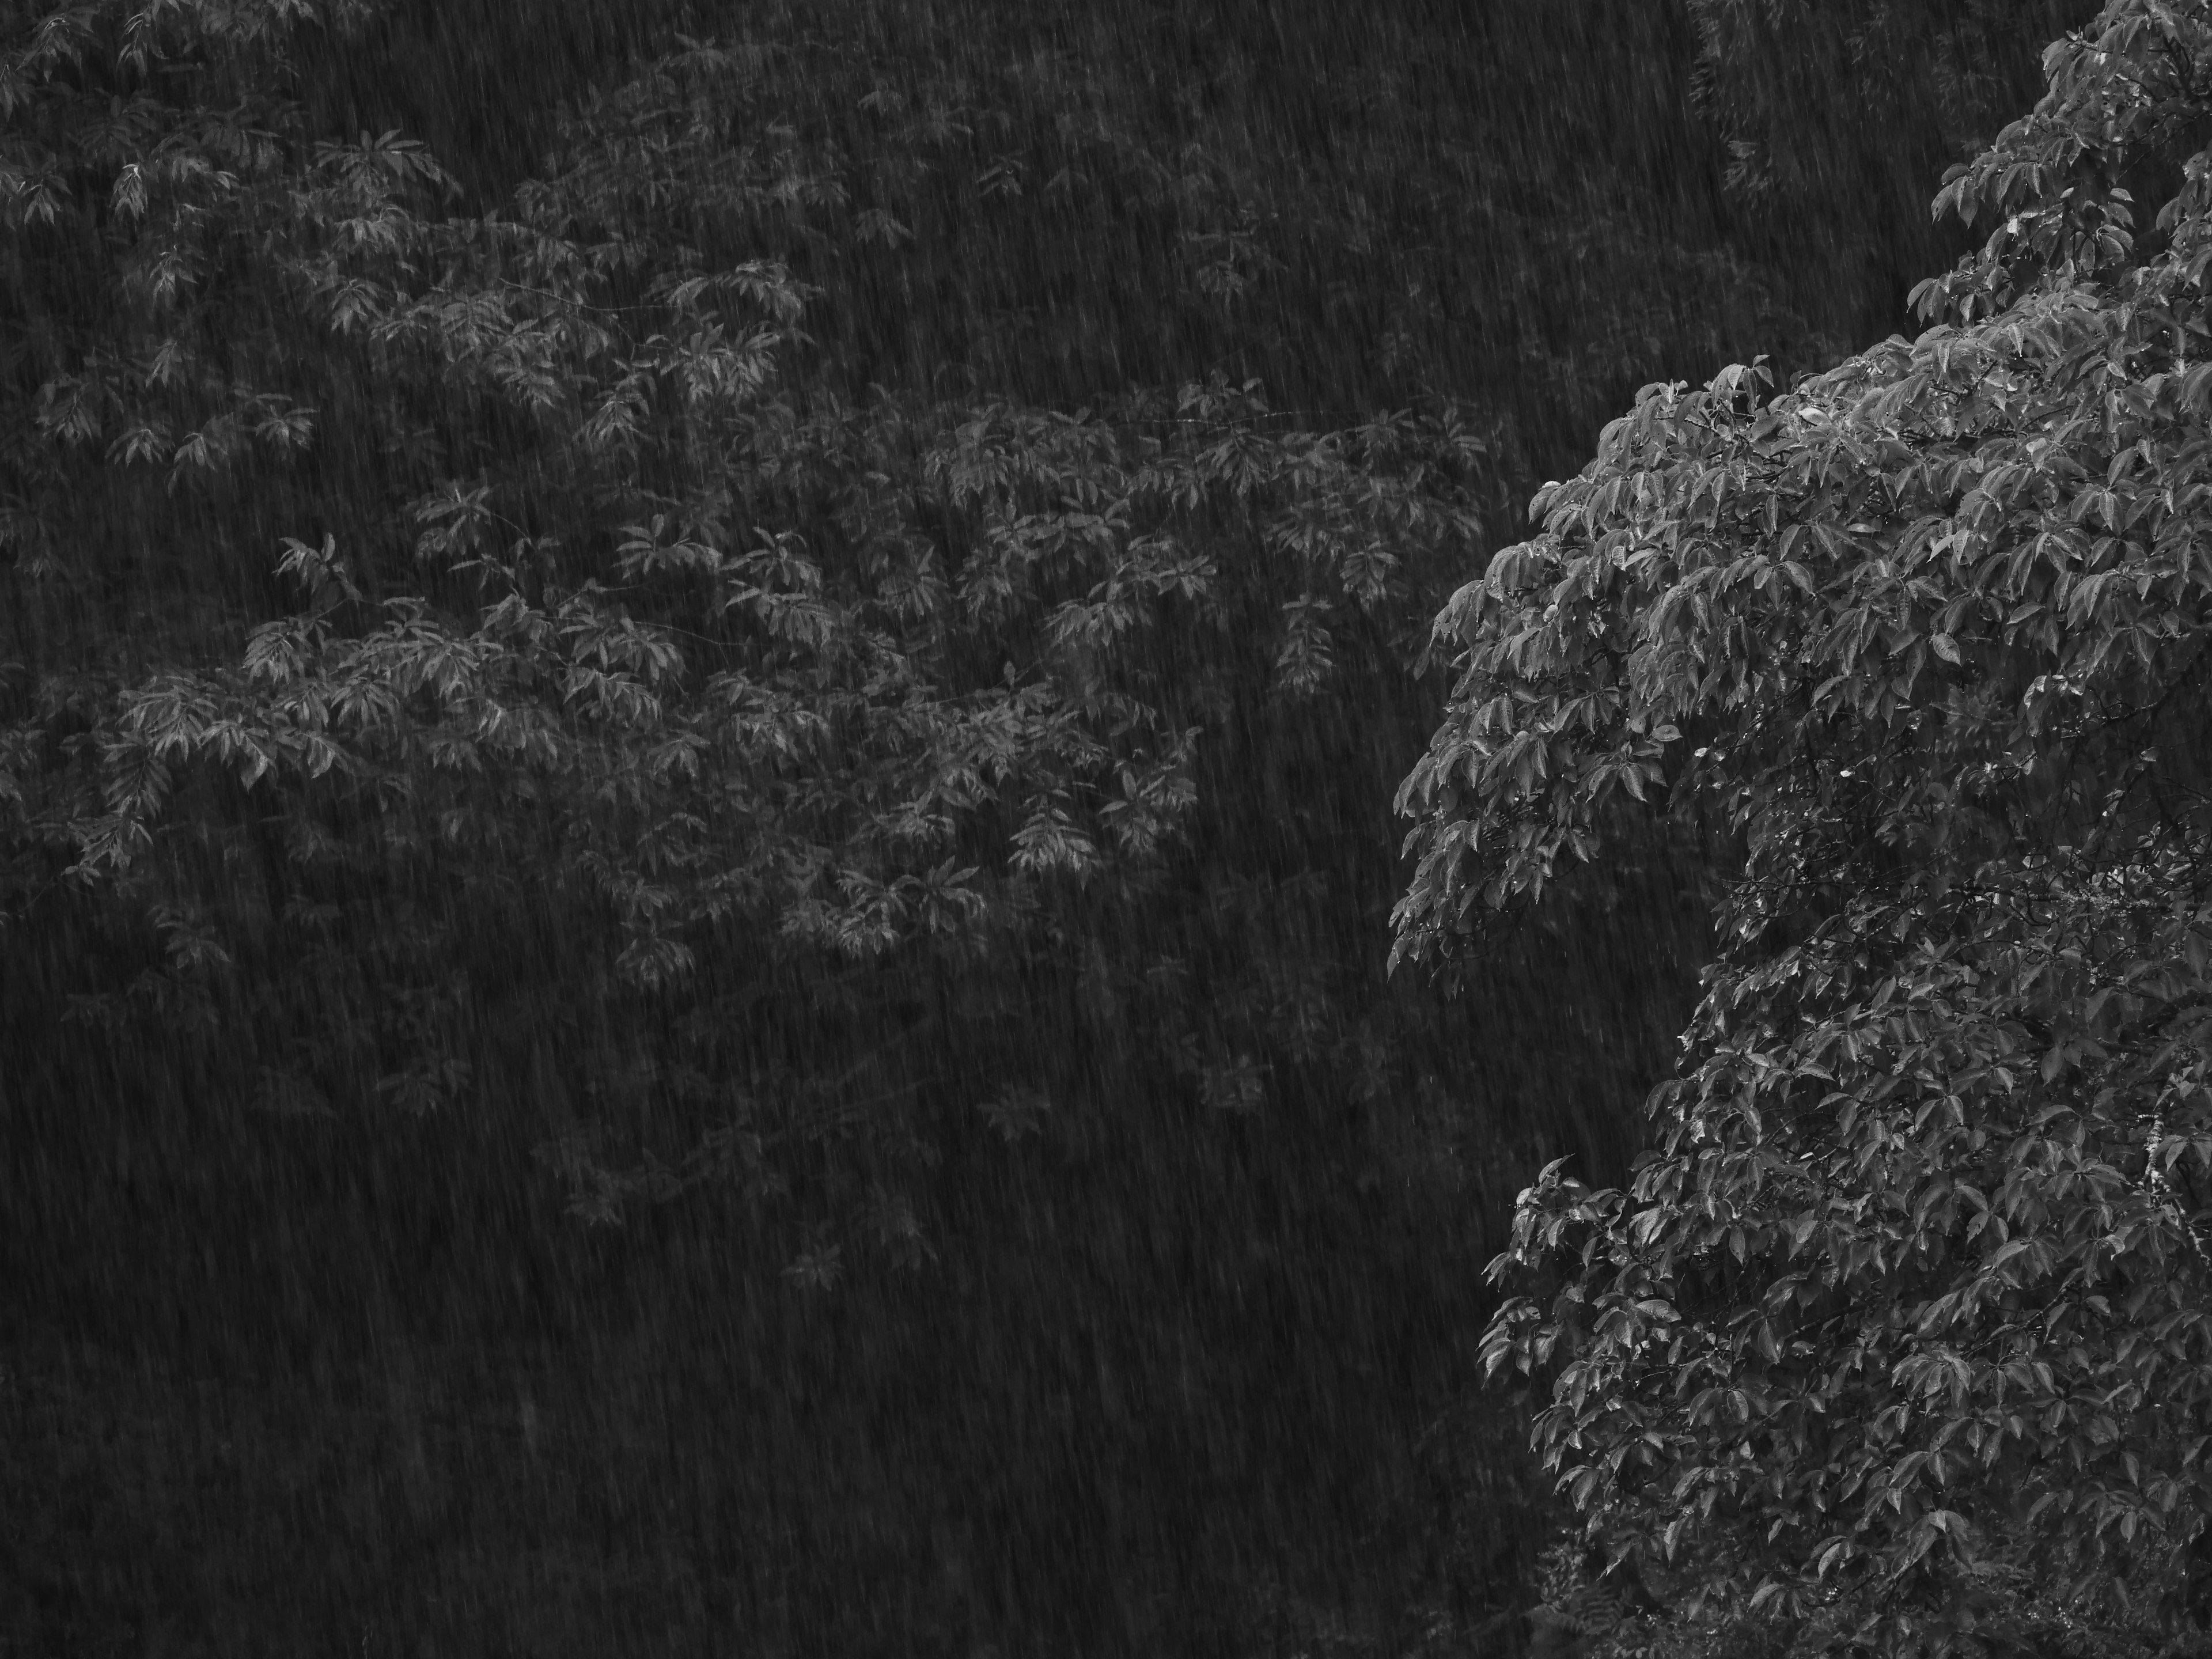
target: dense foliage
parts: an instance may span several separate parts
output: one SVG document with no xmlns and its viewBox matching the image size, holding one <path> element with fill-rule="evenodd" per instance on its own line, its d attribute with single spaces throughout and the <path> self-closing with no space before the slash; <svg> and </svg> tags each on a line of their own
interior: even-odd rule
<svg viewBox="0 0 2212 1659">
<path fill-rule="evenodd" d="M 2021 1634 L 2023 1620 L 2100 1608 L 2201 1618 L 2212 1558 L 2212 849 L 2205 670 L 2212 617 L 2212 378 L 2204 283 L 2212 244 L 2212 9 L 2114 0 L 2089 28 L 2051 47 L 2046 96 L 1946 183 L 1936 207 L 1996 221 L 1984 247 L 1916 296 L 1934 323 L 1766 398 L 1758 367 L 1645 389 L 1579 477 L 1538 493 L 1539 538 L 1500 553 L 1437 621 L 1462 668 L 1447 719 L 1402 792 L 1420 862 L 1400 913 L 1402 957 L 1434 957 L 1542 894 L 1565 862 L 1596 858 L 1624 801 L 1664 805 L 1726 860 L 1720 940 L 1676 1076 L 1651 1097 L 1659 1141 L 1625 1190 L 1589 1188 L 1553 1163 L 1522 1198 L 1499 1277 L 1540 1267 L 1559 1276 L 1547 1297 L 1509 1301 L 1487 1334 L 1488 1364 L 1551 1375 L 1535 1440 L 1596 1534 L 1672 1562 L 1690 1587 L 1884 1643 Z M 2124 178 L 2155 194 L 2145 223 Z"/>
</svg>

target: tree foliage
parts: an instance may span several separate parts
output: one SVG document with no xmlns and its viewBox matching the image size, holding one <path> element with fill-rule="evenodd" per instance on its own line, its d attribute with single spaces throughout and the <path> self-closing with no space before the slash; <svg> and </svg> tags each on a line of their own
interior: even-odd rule
<svg viewBox="0 0 2212 1659">
<path fill-rule="evenodd" d="M 547 1147 L 589 1216 L 708 1181 L 771 1195 L 788 1179 L 770 1152 L 888 1121 L 931 1084 L 947 1024 L 994 1030 L 1038 955 L 1064 955 L 1075 915 L 1141 907 L 1189 826 L 1200 748 L 1329 686 L 1347 641 L 1363 678 L 1399 653 L 1394 623 L 1423 573 L 1467 556 L 1489 437 L 1451 407 L 1317 433 L 1274 414 L 1257 384 L 1212 380 L 1068 413 L 994 398 L 843 398 L 805 330 L 825 297 L 777 259 L 748 256 L 756 225 L 836 193 L 786 137 L 749 131 L 754 54 L 691 40 L 573 114 L 547 167 L 503 208 L 473 214 L 428 150 L 400 134 L 313 141 L 280 96 L 289 40 L 317 16 L 298 8 L 91 5 L 55 15 L 10 47 L 9 231 L 23 277 L 19 403 L 5 454 L 23 645 L 1 778 L 9 889 L 27 915 L 99 889 L 154 920 L 166 954 L 123 990 L 85 998 L 83 1021 L 261 1027 L 263 1103 L 307 1111 L 358 1091 L 416 1115 L 465 1100 L 480 1059 L 483 990 L 456 983 L 455 951 L 471 933 L 514 941 L 493 999 L 534 1012 L 631 1006 L 609 1059 L 704 1120 L 695 1139 L 616 1171 L 572 1134 Z M 1194 1026 L 1188 1071 L 1201 1096 L 1249 1108 L 1263 1063 L 1233 1036 Z M 1036 1115 L 998 1108 L 1049 1079 L 981 1064 L 963 1053 L 973 1105 L 1011 1136 Z M 878 1167 L 865 1213 L 910 1247 L 921 1236 Z M 309 470 L 291 490 L 248 465 L 255 448 Z M 391 1015 L 364 1031 L 347 1011 L 380 1003 Z M 560 954 L 529 935 L 550 917 Z M 936 992 L 967 984 L 964 1014 Z"/>
<path fill-rule="evenodd" d="M 1729 877 L 1716 915 L 1722 940 L 1674 1077 L 1649 1103 L 1657 1140 L 1625 1190 L 1590 1188 L 1553 1164 L 1522 1197 L 1498 1279 L 1551 1274 L 1552 1289 L 1508 1301 L 1486 1334 L 1488 1364 L 1550 1376 L 1534 1440 L 1597 1535 L 1663 1557 L 1700 1594 L 1886 1643 L 2001 1637 L 2032 1586 L 2063 1608 L 2203 1613 L 2212 1488 L 2212 829 L 2206 666 L 2212 626 L 2212 368 L 2203 277 L 2212 261 L 2212 8 L 2113 0 L 2089 28 L 2049 48 L 2044 99 L 1946 181 L 1935 209 L 1995 222 L 1983 248 L 1914 296 L 1931 324 L 1768 398 L 1760 366 L 1644 389 L 1579 476 L 1536 495 L 1537 538 L 1498 554 L 1437 620 L 1461 672 L 1443 722 L 1400 794 L 1418 865 L 1398 913 L 1398 959 L 1443 962 L 1544 894 L 1571 861 L 1601 858 L 1609 829 L 1641 801 L 1700 834 Z M 2158 198 L 2141 225 L 2130 186 Z"/>
</svg>

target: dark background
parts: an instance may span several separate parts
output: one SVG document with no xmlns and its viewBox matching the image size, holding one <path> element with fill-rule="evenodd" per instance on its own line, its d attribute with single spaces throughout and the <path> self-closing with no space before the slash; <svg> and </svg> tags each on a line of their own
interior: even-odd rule
<svg viewBox="0 0 2212 1659">
<path fill-rule="evenodd" d="M 266 1034 L 244 1003 L 122 1036 L 74 1014 L 143 951 L 97 915 L 46 911 L 0 940 L 0 1652 L 13 1654 L 1389 1654 L 1510 1650 L 1553 1511 L 1520 1447 L 1515 1400 L 1481 1389 L 1473 1357 L 1514 1191 L 1550 1157 L 1617 1177 L 1695 992 L 1703 915 L 1697 848 L 1633 844 L 1450 996 L 1382 970 L 1399 874 L 1390 795 L 1425 740 L 1441 682 L 1377 672 L 1294 714 L 1265 713 L 1208 757 L 1192 844 L 1152 909 L 1098 914 L 975 1052 L 945 1035 L 932 1060 L 951 1079 L 1030 1054 L 1066 1105 L 1049 1133 L 1008 1147 L 942 1097 L 921 1204 L 934 1256 L 910 1268 L 861 1259 L 827 1292 L 791 1280 L 789 1237 L 704 1194 L 588 1228 L 531 1152 L 586 1097 L 590 1041 L 551 1009 L 483 1012 L 478 1088 L 465 1112 L 283 1118 L 244 1104 Z M 819 374 L 852 394 L 1004 395 L 1060 408 L 1224 371 L 1324 424 L 1448 395 L 1498 422 L 1491 544 L 1516 539 L 1534 485 L 1575 467 L 1639 385 L 1768 353 L 1786 375 L 1905 327 L 1905 292 L 1967 244 L 1925 210 L 1943 170 L 2033 100 L 2040 46 L 2091 9 L 2078 4 L 1514 3 L 951 4 L 917 0 L 709 7 L 574 0 L 419 0 L 346 47 L 308 54 L 298 92 L 315 132 L 402 130 L 428 140 L 479 208 L 501 201 L 546 153 L 558 111 L 684 30 L 769 47 L 764 108 L 915 233 L 896 250 L 794 230 L 775 252 L 832 297 L 811 319 Z M 1186 967 L 1178 1000 L 1243 1007 L 1280 1048 L 1262 1112 L 1205 1112 L 1158 1053 L 1143 967 L 1168 953 Z M 558 975 L 568 935 L 553 911 L 514 938 L 447 943 L 428 973 L 482 988 L 511 951 Z M 1234 306 L 1193 289 L 1190 227 L 1248 225 L 1258 278 Z M 970 131 L 933 150 L 897 123 L 936 100 Z M 1022 194 L 984 192 L 975 176 L 1011 157 Z"/>
</svg>

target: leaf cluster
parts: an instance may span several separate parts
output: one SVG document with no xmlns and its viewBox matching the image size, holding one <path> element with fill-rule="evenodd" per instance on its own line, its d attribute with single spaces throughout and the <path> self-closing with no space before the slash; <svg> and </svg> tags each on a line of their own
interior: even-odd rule
<svg viewBox="0 0 2212 1659">
<path fill-rule="evenodd" d="M 282 81 L 297 17 L 233 38 L 228 14 L 173 9 L 143 64 L 134 11 L 92 6 L 70 57 L 36 31 L 9 47 L 27 156 L 70 154 L 75 168 L 8 228 L 33 286 L 5 482 L 35 654 L 4 730 L 5 867 L 18 905 L 165 904 L 225 944 L 163 963 L 157 983 L 197 986 L 210 1021 L 264 1018 L 296 1033 L 265 1065 L 268 1101 L 328 1100 L 363 1072 L 383 1105 L 417 1116 L 464 1102 L 477 1086 L 470 997 L 445 994 L 460 935 L 557 922 L 572 957 L 507 988 L 509 998 L 635 1009 L 654 1081 L 710 1127 L 625 1173 L 594 1162 L 590 1135 L 556 1136 L 546 1157 L 594 1218 L 704 1182 L 772 1193 L 761 1149 L 835 1139 L 933 1082 L 896 1036 L 945 980 L 1062 954 L 1076 914 L 1140 901 L 1190 833 L 1206 743 L 1235 738 L 1251 696 L 1290 708 L 1333 684 L 1341 641 L 1387 663 L 1407 597 L 1476 542 L 1473 489 L 1494 443 L 1455 408 L 1315 432 L 1274 411 L 1257 384 L 1212 379 L 1070 412 L 1004 400 L 842 396 L 806 333 L 828 297 L 779 260 L 729 254 L 760 219 L 820 205 L 789 144 L 738 123 L 758 64 L 745 51 L 689 40 L 572 114 L 542 173 L 500 208 L 473 213 L 425 147 L 397 133 L 312 142 L 296 112 L 270 98 L 253 131 L 208 128 L 199 86 L 161 81 L 156 58 L 213 55 L 244 89 Z M 1203 1097 L 1249 1111 L 1261 1062 L 1222 1043 L 1188 1063 Z M 675 1040 L 652 1023 L 715 1028 L 732 998 L 775 1017 L 736 1032 Z M 137 125 L 109 133 L 94 88 L 143 82 Z M 369 1038 L 338 1039 L 339 1008 L 409 1000 Z M 185 275 L 131 304 L 139 264 L 168 259 Z M 280 992 L 264 965 L 288 958 L 313 969 Z M 977 1103 L 1039 1080 L 974 1079 Z M 823 1046 L 857 1045 L 860 1065 L 821 1068 Z M 99 283 L 73 276 L 63 248 L 87 249 Z M 249 529 L 268 552 L 223 556 Z"/>
</svg>

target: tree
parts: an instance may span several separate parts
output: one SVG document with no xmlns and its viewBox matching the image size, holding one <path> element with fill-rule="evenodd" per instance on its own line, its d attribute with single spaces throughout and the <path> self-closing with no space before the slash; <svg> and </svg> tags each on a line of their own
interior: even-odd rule
<svg viewBox="0 0 2212 1659">
<path fill-rule="evenodd" d="M 2205 1611 L 2212 1492 L 2212 450 L 2204 276 L 2212 257 L 2212 6 L 2112 0 L 2091 27 L 2049 48 L 2042 100 L 1945 182 L 1935 208 L 1996 221 L 1983 248 L 1914 294 L 1929 330 L 1886 343 L 1769 398 L 1760 366 L 1644 389 L 1579 476 L 1537 493 L 1538 537 L 1498 553 L 1437 620 L 1460 672 L 1443 721 L 1399 795 L 1418 865 L 1398 911 L 1395 961 L 1449 963 L 1523 911 L 1644 804 L 1698 839 L 1722 878 L 1717 949 L 1675 1073 L 1649 1100 L 1656 1141 L 1625 1190 L 1590 1188 L 1553 1163 L 1522 1196 L 1495 1280 L 1540 1280 L 1502 1305 L 1485 1337 L 1488 1367 L 1549 1374 L 1534 1441 L 1597 1537 L 1666 1559 L 1695 1595 L 1893 1644 L 1998 1635 L 2043 1593 L 2054 1608 L 2171 1619 Z M 2161 200 L 2138 235 L 2132 190 Z"/>
</svg>

